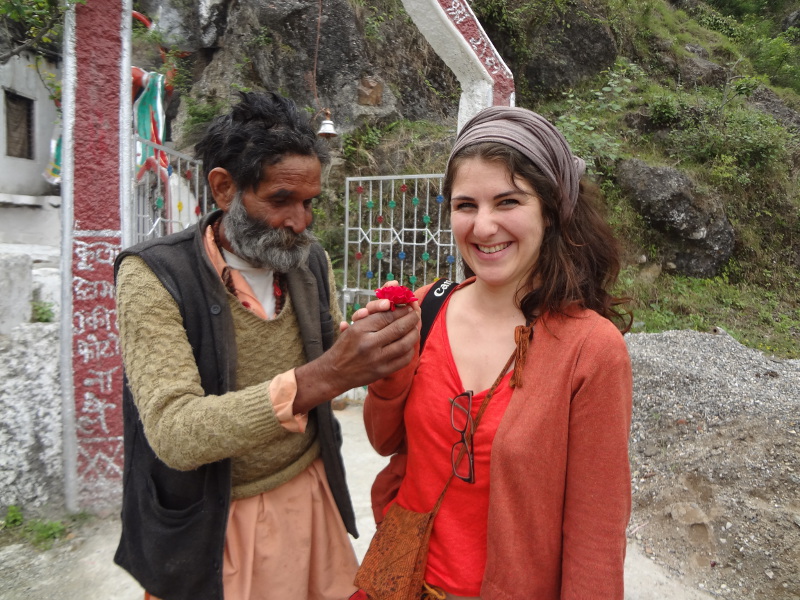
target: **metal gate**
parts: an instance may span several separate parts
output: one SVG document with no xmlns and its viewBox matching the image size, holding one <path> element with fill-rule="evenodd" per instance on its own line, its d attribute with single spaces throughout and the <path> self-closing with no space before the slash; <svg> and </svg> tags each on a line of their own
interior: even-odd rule
<svg viewBox="0 0 800 600">
<path fill-rule="evenodd" d="M 134 140 L 135 149 L 132 168 L 134 176 L 132 199 L 130 207 L 135 232 L 134 243 L 180 231 L 195 223 L 214 206 L 202 174 L 202 163 L 192 157 L 135 135 Z"/>
<path fill-rule="evenodd" d="M 449 216 L 445 210 L 442 192 L 443 174 L 424 174 L 418 175 L 359 177 L 346 177 L 344 270 L 342 290 L 342 310 L 347 317 L 375 296 L 373 291 L 393 279 L 413 290 L 442 277 L 454 278 L 456 273 L 457 251 L 449 225 Z"/>
</svg>

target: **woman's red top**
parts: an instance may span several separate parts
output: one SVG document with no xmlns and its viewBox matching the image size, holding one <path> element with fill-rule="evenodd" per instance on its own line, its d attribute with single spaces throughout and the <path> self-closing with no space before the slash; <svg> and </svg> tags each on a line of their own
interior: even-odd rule
<svg viewBox="0 0 800 600">
<path fill-rule="evenodd" d="M 473 439 L 475 483 L 470 484 L 454 477 L 446 493 L 432 530 L 425 581 L 458 596 L 479 596 L 487 555 L 487 523 L 489 507 L 489 466 L 492 442 L 511 396 L 510 371 L 499 384 L 482 417 Z M 444 318 L 439 318 L 433 325 L 406 403 L 404 414 L 408 447 L 408 460 L 406 474 L 396 500 L 403 507 L 419 512 L 427 512 L 432 509 L 452 472 L 451 448 L 462 437 L 451 425 L 451 399 L 464 391 L 451 351 Z M 488 390 L 473 390 L 471 415 L 476 416 Z M 440 311 L 445 314 L 447 301 Z M 462 459 L 465 468 L 467 459 L 465 455 Z"/>
</svg>

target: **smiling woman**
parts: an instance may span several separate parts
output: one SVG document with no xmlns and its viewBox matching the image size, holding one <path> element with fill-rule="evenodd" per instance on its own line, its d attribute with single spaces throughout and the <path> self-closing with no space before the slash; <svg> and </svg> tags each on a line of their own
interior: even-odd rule
<svg viewBox="0 0 800 600">
<path fill-rule="evenodd" d="M 508 292 L 512 297 L 538 259 L 545 228 L 540 198 L 531 185 L 524 179 L 512 176 L 503 164 L 481 158 L 471 158 L 461 162 L 451 197 L 451 220 L 453 233 L 461 255 L 484 285 L 509 287 Z"/>
<path fill-rule="evenodd" d="M 373 485 L 374 512 L 379 522 L 392 504 L 423 514 L 438 506 L 429 543 L 424 588 L 431 597 L 454 599 L 559 600 L 590 597 L 618 600 L 623 599 L 623 568 L 630 503 L 628 448 L 632 391 L 631 366 L 624 340 L 611 319 L 627 322 L 615 307 L 621 302 L 607 293 L 619 270 L 618 246 L 595 208 L 595 188 L 583 178 L 584 162 L 573 155 L 563 137 L 547 120 L 525 109 L 494 107 L 482 111 L 461 130 L 448 162 L 443 191 L 450 208 L 453 234 L 470 277 L 449 294 L 431 328 L 422 355 L 408 367 L 370 385 L 365 405 L 365 423 L 374 448 L 393 459 Z M 376 301 L 367 306 L 367 312 L 383 310 Z M 414 293 L 424 302 L 429 286 Z"/>
</svg>

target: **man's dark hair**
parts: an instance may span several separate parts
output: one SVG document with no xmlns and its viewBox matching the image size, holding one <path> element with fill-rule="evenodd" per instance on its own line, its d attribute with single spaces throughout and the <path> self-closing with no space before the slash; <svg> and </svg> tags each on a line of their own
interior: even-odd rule
<svg viewBox="0 0 800 600">
<path fill-rule="evenodd" d="M 230 174 L 240 191 L 255 188 L 261 181 L 264 167 L 275 164 L 287 155 L 316 156 L 324 165 L 329 159 L 327 147 L 316 135 L 306 114 L 298 110 L 294 102 L 275 93 L 241 92 L 241 100 L 227 114 L 216 117 L 210 124 L 203 137 L 195 146 L 195 156 L 203 161 L 203 168 L 206 181 L 210 171 L 217 167 L 225 168 Z"/>
</svg>

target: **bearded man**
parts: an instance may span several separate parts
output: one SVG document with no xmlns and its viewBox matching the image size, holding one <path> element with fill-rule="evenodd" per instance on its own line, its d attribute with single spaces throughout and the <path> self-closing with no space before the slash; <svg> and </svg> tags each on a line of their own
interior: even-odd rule
<svg viewBox="0 0 800 600">
<path fill-rule="evenodd" d="M 193 228 L 123 250 L 115 263 L 118 321 L 125 372 L 124 407 L 125 458 L 121 541 L 114 560 L 142 583 L 146 597 L 167 600 L 343 600 L 357 591 L 352 583 L 358 563 L 346 532 L 357 535 L 341 454 L 342 435 L 329 403 L 335 396 L 395 372 L 411 360 L 418 337 L 418 317 L 412 309 L 378 312 L 347 327 L 336 302 L 330 261 L 309 230 L 314 199 L 320 194 L 321 165 L 329 156 L 295 103 L 274 94 L 245 93 L 230 113 L 216 118 L 196 147 L 217 208 Z"/>
</svg>

